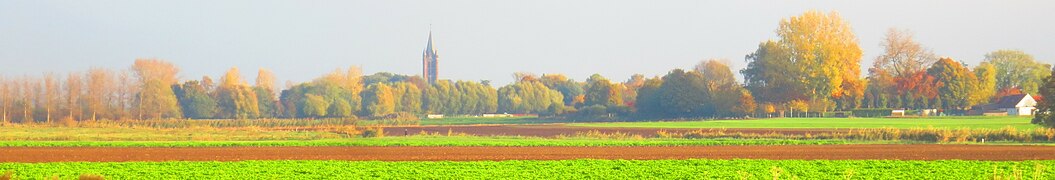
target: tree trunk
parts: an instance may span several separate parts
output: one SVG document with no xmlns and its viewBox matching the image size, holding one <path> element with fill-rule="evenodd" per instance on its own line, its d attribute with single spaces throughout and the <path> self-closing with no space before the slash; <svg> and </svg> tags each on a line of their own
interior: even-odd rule
<svg viewBox="0 0 1055 180">
<path fill-rule="evenodd" d="M 24 111 L 23 116 L 22 123 L 26 123 L 27 119 L 30 119 L 30 114 L 28 112 L 28 106 L 24 106 Z"/>
</svg>

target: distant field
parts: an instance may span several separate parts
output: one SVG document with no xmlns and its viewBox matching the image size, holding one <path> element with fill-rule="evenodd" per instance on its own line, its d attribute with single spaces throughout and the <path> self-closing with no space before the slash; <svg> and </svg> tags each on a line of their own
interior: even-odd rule
<svg viewBox="0 0 1055 180">
<path fill-rule="evenodd" d="M 1041 127 L 1030 123 L 1030 117 L 937 117 L 933 118 L 782 118 L 747 120 L 729 120 L 695 121 L 649 122 L 625 122 L 603 123 L 582 123 L 568 124 L 572 126 L 597 127 L 637 127 L 660 128 L 882 128 L 886 127 L 897 128 L 925 128 L 929 127 L 940 128 L 949 128 L 998 129 L 1010 126 L 1020 130 L 1029 130 Z"/>
<path fill-rule="evenodd" d="M 180 161 L 158 162 L 71 162 L 49 163 L 0 163 L 0 172 L 11 171 L 14 179 L 47 179 L 56 176 L 60 179 L 74 179 L 83 174 L 100 175 L 108 179 L 446 179 L 452 177 L 472 179 L 681 179 L 1050 179 L 1055 178 L 1055 161 L 1050 160 L 1036 161 L 975 161 L 953 160 L 922 161 L 880 160 L 561 160 L 555 161 L 511 160 L 507 161 L 478 161 L 456 162 L 447 161 L 427 162 L 416 161 L 398 162 L 370 161 L 247 161 L 225 162 L 190 162 Z"/>
<path fill-rule="evenodd" d="M 227 147 L 250 146 L 700 146 L 723 145 L 820 145 L 843 144 L 886 144 L 894 142 L 882 141 L 815 140 L 756 139 L 685 139 L 663 138 L 639 139 L 603 139 L 581 138 L 552 139 L 524 137 L 488 137 L 466 136 L 410 136 L 408 137 L 358 138 L 300 141 L 0 141 L 0 147 Z"/>
<path fill-rule="evenodd" d="M 463 125 L 486 124 L 532 124 L 555 123 L 559 123 L 562 121 L 540 119 L 534 116 L 526 116 L 524 117 L 495 117 L 491 118 L 485 117 L 455 117 L 435 119 L 424 119 L 420 120 L 420 125 Z"/>
</svg>

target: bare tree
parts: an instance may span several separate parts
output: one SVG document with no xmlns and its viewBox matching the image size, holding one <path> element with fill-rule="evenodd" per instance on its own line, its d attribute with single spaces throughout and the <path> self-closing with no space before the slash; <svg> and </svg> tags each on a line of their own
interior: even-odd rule
<svg viewBox="0 0 1055 180">
<path fill-rule="evenodd" d="M 528 72 L 514 72 L 513 75 L 515 82 L 519 82 L 532 81 L 538 80 L 538 76 L 536 74 Z"/>
<path fill-rule="evenodd" d="M 884 53 L 877 57 L 874 63 L 874 67 L 890 73 L 895 77 L 899 77 L 911 74 L 915 72 L 922 71 L 938 60 L 933 52 L 923 47 L 913 39 L 913 35 L 910 31 L 890 28 L 880 45 L 885 49 Z"/>
<path fill-rule="evenodd" d="M 8 111 L 12 103 L 12 98 L 11 93 L 12 83 L 0 76 L 0 109 L 2 109 L 2 123 L 5 124 L 10 123 L 8 116 Z"/>
<path fill-rule="evenodd" d="M 44 78 L 44 89 L 41 104 L 45 110 L 46 114 L 45 119 L 47 123 L 52 123 L 52 111 L 58 108 L 55 108 L 61 100 L 60 93 L 60 83 L 58 78 L 52 73 L 45 73 Z"/>
<path fill-rule="evenodd" d="M 133 100 L 132 100 L 135 96 L 135 92 L 138 92 L 139 86 L 136 84 L 134 79 L 129 71 L 121 71 L 117 73 L 117 83 L 115 83 L 114 104 L 113 103 L 114 109 L 115 119 L 125 119 L 129 117 L 131 110 Z"/>
<path fill-rule="evenodd" d="M 35 121 L 34 118 L 33 113 L 39 104 L 41 98 L 39 98 L 41 93 L 37 93 L 41 90 L 39 81 L 32 79 L 28 76 L 24 76 L 21 80 L 21 88 L 22 97 L 21 101 L 23 113 L 22 111 L 22 123 L 31 123 Z"/>
<path fill-rule="evenodd" d="M 86 97 L 85 97 L 87 109 L 92 121 L 96 121 L 100 113 L 104 114 L 104 118 L 109 111 L 108 108 L 112 103 L 114 91 L 114 84 L 113 73 L 109 70 L 98 68 L 93 68 L 88 71 L 87 82 Z"/>
<path fill-rule="evenodd" d="M 65 87 L 66 95 L 66 104 L 68 112 L 68 118 L 75 121 L 79 120 L 78 116 L 82 115 L 81 114 L 81 110 L 82 106 L 80 104 L 81 99 L 83 84 L 83 79 L 79 73 L 69 73 L 66 82 L 66 89 Z"/>
</svg>

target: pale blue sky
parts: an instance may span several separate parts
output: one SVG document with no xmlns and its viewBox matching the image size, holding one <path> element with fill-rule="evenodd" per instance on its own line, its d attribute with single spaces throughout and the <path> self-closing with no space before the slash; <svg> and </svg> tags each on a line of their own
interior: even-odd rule
<svg viewBox="0 0 1055 180">
<path fill-rule="evenodd" d="M 917 40 L 937 53 L 976 65 L 985 53 L 999 49 L 1016 49 L 1026 51 L 1047 64 L 1055 59 L 1055 1 L 816 1 L 478 1 L 154 1 L 148 0 L 102 1 L 0 0 L 0 75 L 38 75 L 43 72 L 84 71 L 90 67 L 127 68 L 137 56 L 161 58 L 179 65 L 182 79 L 197 79 L 204 75 L 216 77 L 232 66 L 238 66 L 250 81 L 255 77 L 255 70 L 262 67 L 272 69 L 280 80 L 306 81 L 339 67 L 361 65 L 367 74 L 382 71 L 413 75 L 420 74 L 421 56 L 431 23 L 440 57 L 440 79 L 493 80 L 497 86 L 510 83 L 513 72 L 562 73 L 581 81 L 594 72 L 622 82 L 632 74 L 661 75 L 673 68 L 690 68 L 698 61 L 709 58 L 727 58 L 736 72 L 745 65 L 743 56 L 755 50 L 759 42 L 773 38 L 779 20 L 809 10 L 838 11 L 853 27 L 865 52 L 862 63 L 864 71 L 881 49 L 878 44 L 889 27 L 905 28 L 915 32 Z"/>
</svg>

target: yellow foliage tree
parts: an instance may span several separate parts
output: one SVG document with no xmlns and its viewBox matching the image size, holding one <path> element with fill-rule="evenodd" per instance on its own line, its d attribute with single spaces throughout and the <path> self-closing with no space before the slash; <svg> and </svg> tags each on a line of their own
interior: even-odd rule
<svg viewBox="0 0 1055 180">
<path fill-rule="evenodd" d="M 805 82 L 800 82 L 806 85 L 810 97 L 816 99 L 826 99 L 830 97 L 837 98 L 848 94 L 844 84 L 859 81 L 860 69 L 860 60 L 862 56 L 862 50 L 858 45 L 858 40 L 855 36 L 850 25 L 835 11 L 827 14 L 817 11 L 809 11 L 801 15 L 782 20 L 777 31 L 780 38 L 778 42 L 790 51 L 788 60 L 793 62 L 805 78 Z"/>
</svg>

